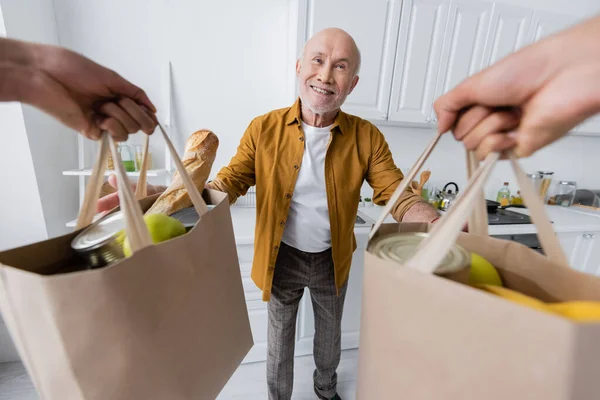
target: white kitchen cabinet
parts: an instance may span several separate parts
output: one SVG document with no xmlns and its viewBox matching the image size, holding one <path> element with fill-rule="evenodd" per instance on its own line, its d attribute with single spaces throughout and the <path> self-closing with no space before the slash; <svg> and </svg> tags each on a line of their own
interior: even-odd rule
<svg viewBox="0 0 600 400">
<path fill-rule="evenodd" d="M 529 32 L 534 11 L 528 8 L 498 3 L 494 5 L 491 20 L 491 24 L 483 62 L 483 67 L 489 66 L 510 54 L 518 50 L 530 42 L 530 32 Z"/>
<path fill-rule="evenodd" d="M 362 0 L 344 0 L 343 5 L 340 1 L 332 0 L 304 0 L 300 6 L 306 13 L 306 19 L 299 23 L 300 36 L 304 38 L 299 47 L 315 33 L 325 28 L 334 27 L 343 29 L 353 36 L 361 52 L 362 63 L 360 73 L 360 81 L 356 88 L 348 97 L 343 106 L 344 111 L 371 120 L 385 120 L 387 116 L 389 103 L 394 55 L 398 33 L 401 1 L 391 0 L 370 0 L 366 2 Z M 299 48 L 298 54 L 303 50 Z"/>
<path fill-rule="evenodd" d="M 389 117 L 390 121 L 424 124 L 431 122 L 431 109 L 439 67 L 442 47 L 449 6 L 448 2 L 443 0 L 404 0 L 402 7 L 399 35 L 394 66 Z"/>
<path fill-rule="evenodd" d="M 457 0 L 450 3 L 448 22 L 445 29 L 440 66 L 436 83 L 435 95 L 433 100 L 454 87 L 468 76 L 478 72 L 481 68 L 484 55 L 484 49 L 490 25 L 490 18 L 492 14 L 493 3 L 474 0 Z M 431 103 L 429 119 L 432 123 L 437 123 Z"/>
<path fill-rule="evenodd" d="M 590 232 L 557 233 L 562 247 L 569 261 L 570 266 L 577 270 L 591 274 L 600 276 L 600 232 L 594 231 Z"/>
<path fill-rule="evenodd" d="M 583 272 L 595 275 L 600 275 L 600 232 L 586 232 L 581 235 L 582 245 L 580 251 L 580 256 L 578 260 L 580 263 L 575 267 Z"/>
</svg>

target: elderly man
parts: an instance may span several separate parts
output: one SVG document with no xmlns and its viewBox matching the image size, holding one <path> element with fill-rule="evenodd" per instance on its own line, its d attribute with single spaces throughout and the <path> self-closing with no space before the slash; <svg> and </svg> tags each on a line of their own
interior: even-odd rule
<svg viewBox="0 0 600 400">
<path fill-rule="evenodd" d="M 292 107 L 273 111 L 253 120 L 247 129 L 230 164 L 220 171 L 210 187 L 228 193 L 231 201 L 244 194 L 250 186 L 257 185 L 257 216 L 255 236 L 255 253 L 252 274 L 255 283 L 263 292 L 263 299 L 269 302 L 267 381 L 270 399 L 290 399 L 292 394 L 295 326 L 298 307 L 305 287 L 309 287 L 315 315 L 314 359 L 316 366 L 314 373 L 314 389 L 319 399 L 340 399 L 336 392 L 337 370 L 341 353 L 341 319 L 352 254 L 356 247 L 353 231 L 362 184 L 365 178 L 374 191 L 373 199 L 376 204 L 385 204 L 403 177 L 393 160 L 384 136 L 373 124 L 342 112 L 340 108 L 359 81 L 360 54 L 353 39 L 344 30 L 326 29 L 316 34 L 306 43 L 303 54 L 296 64 L 300 97 Z M 392 213 L 398 221 L 434 222 L 439 216 L 436 211 L 413 193 L 403 195 Z"/>
<path fill-rule="evenodd" d="M 253 120 L 243 136 L 236 155 L 208 186 L 228 194 L 232 203 L 255 184 L 257 193 L 257 212 L 252 279 L 263 292 L 263 299 L 269 302 L 267 380 L 270 399 L 290 399 L 292 394 L 295 326 L 298 307 L 305 288 L 309 288 L 315 315 L 314 359 L 316 366 L 314 373 L 314 391 L 320 399 L 341 399 L 336 391 L 337 377 L 336 371 L 341 356 L 341 319 L 352 254 L 356 247 L 353 230 L 362 185 L 365 178 L 374 191 L 374 203 L 385 204 L 403 177 L 393 160 L 384 136 L 373 124 L 342 112 L 340 108 L 359 80 L 360 53 L 353 39 L 344 30 L 326 29 L 316 34 L 306 43 L 303 54 L 296 64 L 300 97 L 293 106 L 268 113 Z M 392 213 L 397 221 L 432 222 L 439 218 L 438 213 L 417 195 L 406 193 L 395 206 Z M 110 197 L 103 200 L 106 209 L 112 206 Z"/>
</svg>

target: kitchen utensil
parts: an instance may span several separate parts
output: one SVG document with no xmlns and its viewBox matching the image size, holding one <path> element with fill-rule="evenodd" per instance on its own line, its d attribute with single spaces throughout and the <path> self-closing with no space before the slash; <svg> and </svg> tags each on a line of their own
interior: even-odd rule
<svg viewBox="0 0 600 400">
<path fill-rule="evenodd" d="M 486 201 L 487 209 L 488 213 L 494 213 L 498 211 L 498 210 L 502 210 L 508 208 L 526 208 L 524 205 L 520 204 L 511 204 L 504 206 L 500 206 L 502 205 L 498 202 L 486 199 Z"/>
<path fill-rule="evenodd" d="M 443 188 L 442 192 L 440 195 L 440 209 L 444 211 L 448 210 L 455 199 L 459 191 L 458 185 L 454 182 L 448 182 Z M 457 192 L 453 192 L 451 189 L 447 189 L 448 186 L 454 186 Z"/>
<path fill-rule="evenodd" d="M 418 184 L 417 189 L 415 190 L 415 194 L 422 195 L 422 191 L 425 184 L 428 180 L 430 178 L 431 172 L 432 171 L 427 170 L 426 171 L 422 171 L 420 175 L 420 180 Z"/>
</svg>

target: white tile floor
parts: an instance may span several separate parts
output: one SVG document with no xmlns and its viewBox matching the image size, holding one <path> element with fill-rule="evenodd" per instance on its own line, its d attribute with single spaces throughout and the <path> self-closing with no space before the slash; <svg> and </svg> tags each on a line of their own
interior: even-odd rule
<svg viewBox="0 0 600 400">
<path fill-rule="evenodd" d="M 260 363 L 245 364 L 239 367 L 219 396 L 217 400 L 249 399 L 254 400 L 267 399 L 265 371 L 267 365 Z M 21 363 L 2 363 L 0 367 L 0 400 L 39 400 L 39 399 L 25 370 Z M 338 392 L 343 400 L 355 400 L 358 350 L 343 351 L 338 373 Z M 296 358 L 295 367 L 294 393 L 293 400 L 312 400 L 316 399 L 313 389 L 312 376 L 314 365 L 312 356 Z"/>
</svg>

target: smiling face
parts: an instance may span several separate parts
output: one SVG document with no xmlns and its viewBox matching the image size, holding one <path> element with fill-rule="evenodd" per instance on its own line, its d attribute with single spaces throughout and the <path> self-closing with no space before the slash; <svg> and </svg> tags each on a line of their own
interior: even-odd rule
<svg viewBox="0 0 600 400">
<path fill-rule="evenodd" d="M 360 61 L 360 56 L 354 40 L 344 31 L 337 29 L 326 29 L 316 34 L 306 43 L 302 57 L 297 61 L 296 70 L 299 81 L 299 90 L 302 104 L 315 114 L 337 113 L 347 96 L 352 92 L 358 81 L 357 73 Z"/>
</svg>

